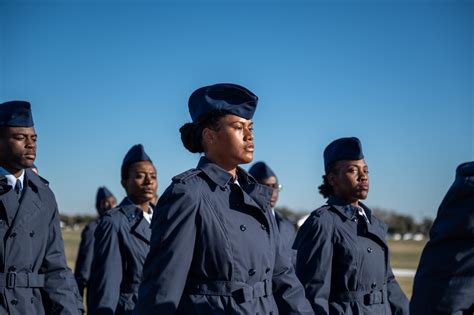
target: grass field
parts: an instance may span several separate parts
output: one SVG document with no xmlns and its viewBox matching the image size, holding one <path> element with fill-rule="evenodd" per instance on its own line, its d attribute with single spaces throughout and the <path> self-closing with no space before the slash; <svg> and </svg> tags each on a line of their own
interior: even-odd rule
<svg viewBox="0 0 474 315">
<path fill-rule="evenodd" d="M 406 241 L 390 241 L 389 245 L 391 253 L 391 258 L 392 268 L 416 269 L 421 255 L 421 252 L 426 242 Z M 65 244 L 65 248 L 68 265 L 74 270 L 75 261 L 80 240 L 80 231 L 63 231 L 63 236 Z M 397 279 L 405 293 L 410 297 L 412 288 L 413 281 L 413 277 L 397 277 Z"/>
</svg>

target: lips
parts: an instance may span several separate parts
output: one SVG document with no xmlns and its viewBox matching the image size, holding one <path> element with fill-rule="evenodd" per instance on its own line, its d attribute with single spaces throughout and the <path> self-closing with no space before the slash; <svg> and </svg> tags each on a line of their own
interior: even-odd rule
<svg viewBox="0 0 474 315">
<path fill-rule="evenodd" d="M 357 189 L 358 188 L 360 190 L 369 190 L 369 185 L 358 185 Z"/>
<path fill-rule="evenodd" d="M 252 144 L 248 144 L 250 145 L 245 146 L 245 150 L 251 152 L 255 151 L 254 150 L 254 145 Z"/>
<path fill-rule="evenodd" d="M 27 159 L 34 160 L 36 157 L 36 153 L 27 153 L 23 156 Z"/>
</svg>

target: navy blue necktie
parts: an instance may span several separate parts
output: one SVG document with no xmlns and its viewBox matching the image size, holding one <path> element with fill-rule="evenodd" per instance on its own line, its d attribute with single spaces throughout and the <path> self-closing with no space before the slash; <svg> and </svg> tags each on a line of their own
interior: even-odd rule
<svg viewBox="0 0 474 315">
<path fill-rule="evenodd" d="M 17 180 L 14 188 L 15 193 L 17 194 L 17 198 L 20 199 L 21 195 L 21 182 L 18 178 Z"/>
</svg>

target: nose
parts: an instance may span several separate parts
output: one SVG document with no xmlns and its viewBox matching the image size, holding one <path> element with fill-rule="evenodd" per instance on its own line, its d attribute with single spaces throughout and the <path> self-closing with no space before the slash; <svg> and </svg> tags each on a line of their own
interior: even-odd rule
<svg viewBox="0 0 474 315">
<path fill-rule="evenodd" d="M 254 135 L 253 131 L 249 128 L 245 128 L 244 140 L 248 141 L 252 141 L 254 139 Z"/>
<path fill-rule="evenodd" d="M 29 148 L 36 148 L 36 141 L 28 137 L 26 143 L 26 147 Z"/>
</svg>

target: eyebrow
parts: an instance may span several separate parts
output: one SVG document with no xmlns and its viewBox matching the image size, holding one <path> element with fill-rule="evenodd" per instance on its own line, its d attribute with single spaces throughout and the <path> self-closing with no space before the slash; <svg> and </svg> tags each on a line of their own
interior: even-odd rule
<svg viewBox="0 0 474 315">
<path fill-rule="evenodd" d="M 13 132 L 15 133 L 10 133 L 11 136 L 19 136 L 17 135 L 26 136 L 37 137 L 37 136 L 36 132 L 35 134 L 26 133 L 18 132 Z"/>
<path fill-rule="evenodd" d="M 247 123 L 244 121 L 237 120 L 239 121 L 232 121 L 228 123 L 231 124 L 239 124 L 244 125 Z M 253 121 L 251 121 L 247 124 L 250 126 L 253 126 Z"/>
</svg>

